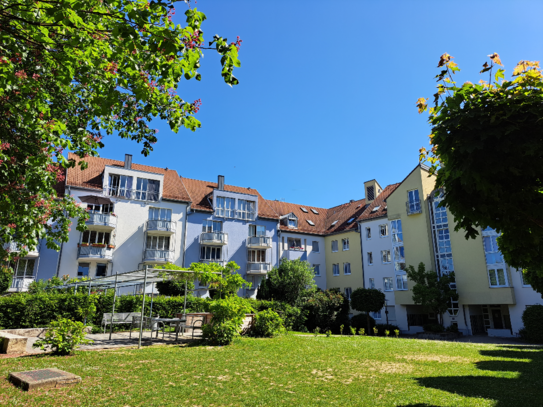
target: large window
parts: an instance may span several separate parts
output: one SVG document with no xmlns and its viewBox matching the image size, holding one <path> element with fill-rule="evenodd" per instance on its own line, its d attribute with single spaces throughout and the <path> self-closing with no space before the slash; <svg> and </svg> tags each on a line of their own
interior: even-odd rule
<svg viewBox="0 0 543 407">
<path fill-rule="evenodd" d="M 393 291 L 393 278 L 391 277 L 384 277 L 383 280 L 384 287 L 384 291 Z"/>
<path fill-rule="evenodd" d="M 339 270 L 339 264 L 333 264 L 333 274 L 334 276 L 338 276 L 340 275 Z"/>
<path fill-rule="evenodd" d="M 161 208 L 149 208 L 149 220 L 171 221 L 172 215 L 172 211 L 171 209 Z"/>
<path fill-rule="evenodd" d="M 112 196 L 116 196 L 128 198 L 131 198 L 131 195 L 133 186 L 133 182 L 132 177 L 124 175 L 110 174 L 109 177 L 109 189 L 107 193 Z"/>
<path fill-rule="evenodd" d="M 493 236 L 483 236 L 483 240 L 486 260 L 487 265 L 496 264 L 503 264 L 504 260 L 502 255 L 498 248 L 496 240 L 498 236 L 497 234 Z"/>
<path fill-rule="evenodd" d="M 89 263 L 79 263 L 78 265 L 77 276 L 80 277 L 86 277 L 89 275 L 89 271 L 90 265 Z"/>
<path fill-rule="evenodd" d="M 319 253 L 320 251 L 319 246 L 319 242 L 317 241 L 313 241 L 312 244 L 312 251 L 316 253 Z"/>
<path fill-rule="evenodd" d="M 148 201 L 158 201 L 159 197 L 160 181 L 156 180 L 152 180 L 143 178 L 137 178 L 136 188 L 135 195 L 135 199 L 139 200 Z"/>
<path fill-rule="evenodd" d="M 393 243 L 403 243 L 403 236 L 402 225 L 401 220 L 393 220 L 392 222 L 391 220 L 392 232 L 392 239 Z"/>
<path fill-rule="evenodd" d="M 33 277 L 34 273 L 35 260 L 33 259 L 19 259 L 16 264 L 14 268 L 15 270 L 14 275 L 15 273 L 15 277 Z"/>
<path fill-rule="evenodd" d="M 505 269 L 506 268 L 489 268 L 488 270 L 490 286 L 493 287 L 506 287 L 508 286 L 507 275 Z"/>
<path fill-rule="evenodd" d="M 302 245 L 301 240 L 300 238 L 288 238 L 288 244 L 289 250 L 302 250 L 304 249 Z"/>
<path fill-rule="evenodd" d="M 248 262 L 255 263 L 265 263 L 266 261 L 266 250 L 248 250 Z"/>
<path fill-rule="evenodd" d="M 215 215 L 221 217 L 233 218 L 235 215 L 235 198 L 220 197 L 220 195 L 217 199 L 215 210 Z"/>
<path fill-rule="evenodd" d="M 238 205 L 237 216 L 239 219 L 248 220 L 254 220 L 256 216 L 256 205 L 255 201 L 251 201 L 238 199 Z"/>
<path fill-rule="evenodd" d="M 382 250 L 381 253 L 382 263 L 386 264 L 391 262 L 391 254 L 390 250 Z"/>
<path fill-rule="evenodd" d="M 454 268 L 449 229 L 446 208 L 441 206 L 440 207 L 441 198 L 437 198 L 433 203 L 433 207 L 434 223 L 433 221 L 434 234 L 436 241 L 437 251 L 436 256 L 438 261 L 440 274 L 448 274 L 454 271 Z"/>
<path fill-rule="evenodd" d="M 202 228 L 202 232 L 208 232 L 206 233 L 215 232 L 222 232 L 222 222 L 218 221 L 206 220 L 204 220 Z"/>
<path fill-rule="evenodd" d="M 351 270 L 350 263 L 343 263 L 344 269 L 344 273 L 345 275 L 349 275 L 351 274 Z"/>
<path fill-rule="evenodd" d="M 349 250 L 349 239 L 347 238 L 343 239 L 342 240 L 342 250 L 345 251 Z"/>
<path fill-rule="evenodd" d="M 338 242 L 339 241 L 335 240 L 331 242 L 331 246 L 332 252 L 337 252 L 338 250 Z"/>
<path fill-rule="evenodd" d="M 419 193 L 418 188 L 414 190 L 408 191 L 408 214 L 419 213 L 421 213 L 422 210 L 420 201 L 419 197 Z"/>
<path fill-rule="evenodd" d="M 148 235 L 147 237 L 146 244 L 146 249 L 159 250 L 170 250 L 170 237 L 168 236 L 152 236 Z"/>
<path fill-rule="evenodd" d="M 404 247 L 402 246 L 393 247 L 395 271 L 403 271 L 406 269 L 406 265 L 404 251 Z"/>
<path fill-rule="evenodd" d="M 266 231 L 265 226 L 259 225 L 249 225 L 249 237 L 258 236 L 264 236 L 266 235 Z"/>
<path fill-rule="evenodd" d="M 220 261 L 221 259 L 221 247 L 205 246 L 201 246 L 201 249 L 200 260 L 213 261 Z"/>
<path fill-rule="evenodd" d="M 380 235 L 380 237 L 384 237 L 388 236 L 388 224 L 382 224 L 384 225 L 379 225 Z"/>
<path fill-rule="evenodd" d="M 109 232 L 105 232 L 93 231 L 88 230 L 84 232 L 83 232 L 82 236 L 81 243 L 84 243 L 92 245 L 93 244 L 110 244 L 110 234 Z"/>
<path fill-rule="evenodd" d="M 397 275 L 396 278 L 396 289 L 399 290 L 407 290 L 408 288 L 407 280 L 407 276 L 405 275 Z"/>
<path fill-rule="evenodd" d="M 318 264 L 313 264 L 314 271 L 314 275 L 316 276 L 320 276 L 320 265 Z"/>
</svg>

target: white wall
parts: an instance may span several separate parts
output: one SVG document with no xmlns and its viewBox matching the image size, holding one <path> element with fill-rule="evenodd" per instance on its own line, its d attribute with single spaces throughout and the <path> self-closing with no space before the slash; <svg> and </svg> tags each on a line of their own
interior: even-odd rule
<svg viewBox="0 0 543 407">
<path fill-rule="evenodd" d="M 521 278 L 521 272 L 513 268 L 509 268 L 510 283 L 514 287 L 515 299 L 516 305 L 509 305 L 509 310 L 513 334 L 516 334 L 522 327 L 523 329 L 522 315 L 527 305 L 543 304 L 543 300 L 541 295 L 535 291 L 529 286 L 523 285 L 523 282 Z"/>
</svg>

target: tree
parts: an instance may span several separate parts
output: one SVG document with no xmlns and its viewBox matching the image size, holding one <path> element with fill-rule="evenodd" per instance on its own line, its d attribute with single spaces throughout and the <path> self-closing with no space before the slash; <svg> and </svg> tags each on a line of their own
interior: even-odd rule
<svg viewBox="0 0 543 407">
<path fill-rule="evenodd" d="M 257 298 L 265 300 L 275 300 L 285 302 L 291 305 L 295 305 L 304 291 L 313 289 L 316 285 L 314 281 L 314 272 L 312 267 L 307 261 L 303 261 L 299 259 L 293 260 L 289 260 L 282 258 L 278 267 L 274 267 L 268 274 L 268 279 L 263 281 L 260 287 L 264 289 L 257 292 Z"/>
<path fill-rule="evenodd" d="M 307 317 L 305 324 L 306 328 L 312 332 L 318 327 L 323 332 L 329 330 L 336 330 L 339 325 L 348 321 L 349 305 L 344 295 L 335 289 L 330 289 L 325 291 L 318 290 L 311 292 L 307 292 L 308 295 L 300 299 L 300 308 L 302 308 Z"/>
<path fill-rule="evenodd" d="M 481 73 L 488 75 L 489 81 L 480 80 L 478 84 L 467 82 L 457 87 L 452 75 L 459 70 L 449 54 L 442 54 L 438 67 L 442 69 L 438 77 L 438 90 L 434 97 L 434 107 L 429 109 L 429 121 L 432 127 L 430 138 L 431 150 L 421 149 L 420 159 L 430 164 L 432 173 L 437 173 L 435 188 L 443 190 L 444 198 L 442 205 L 447 206 L 454 217 L 456 224 L 455 230 L 464 230 L 467 238 L 473 238 L 478 234 L 477 227 L 490 227 L 499 231 L 498 245 L 507 263 L 515 268 L 528 270 L 528 275 L 543 277 L 543 162 L 543 120 L 543 77 L 538 62 L 522 61 L 514 68 L 511 79 L 505 80 L 504 69 L 493 70 L 503 65 L 497 53 L 490 55 L 490 64 L 484 63 Z M 426 99 L 422 98 L 416 102 L 420 113 L 427 109 Z"/>
<path fill-rule="evenodd" d="M 372 288 L 358 288 L 352 292 L 351 297 L 351 308 L 358 311 L 366 313 L 367 317 L 367 330 L 368 336 L 370 333 L 370 312 L 379 312 L 385 305 L 385 294 L 379 290 Z"/>
<path fill-rule="evenodd" d="M 455 278 L 454 273 L 444 274 L 440 276 L 435 272 L 430 270 L 426 271 L 425 265 L 421 262 L 418 266 L 417 270 L 411 265 L 407 267 L 406 271 L 407 277 L 415 283 L 412 289 L 413 294 L 412 298 L 415 303 L 424 307 L 426 311 L 436 313 L 439 317 L 440 325 L 443 325 L 443 314 L 450 306 L 451 300 L 458 301 L 458 294 L 455 289 L 451 289 L 451 284 L 455 282 Z"/>
<path fill-rule="evenodd" d="M 2 0 L 0 10 L 0 158 L 0 243 L 0 259 L 14 258 L 16 251 L 24 255 L 44 237 L 49 248 L 59 249 L 59 243 L 67 241 L 71 218 L 78 218 L 77 229 L 84 230 L 87 214 L 68 196 L 57 199 L 55 184 L 64 180 L 66 169 L 76 165 L 75 160 L 67 161 L 64 151 L 74 151 L 79 157 L 96 156 L 98 148 L 104 147 L 102 136 L 115 134 L 142 143 L 142 153 L 148 156 L 157 140 L 157 132 L 149 124 L 155 117 L 166 121 L 175 133 L 182 127 L 195 131 L 201 124 L 194 116 L 202 102 L 187 102 L 176 94 L 181 78 L 201 80 L 198 70 L 204 49 L 214 49 L 221 57 L 222 75 L 226 84 L 235 85 L 239 82 L 232 74 L 234 67 L 239 67 L 238 50 L 241 40 L 229 44 L 226 38 L 215 35 L 205 48 L 202 25 L 207 16 L 190 6 L 186 12 L 186 26 L 176 25 L 172 22 L 175 0 L 142 1 L 128 0 L 45 0 L 37 2 L 26 0 Z M 80 161 L 81 168 L 85 168 L 85 161 Z"/>
<path fill-rule="evenodd" d="M 11 268 L 7 266 L 3 265 L 0 265 L 0 294 L 1 294 L 7 291 L 11 286 L 12 282 L 13 272 Z"/>
<path fill-rule="evenodd" d="M 160 281 L 155 284 L 160 295 L 169 296 L 185 296 L 185 282 L 176 280 L 163 280 L 165 281 Z M 195 287 L 193 281 L 187 281 L 186 288 L 187 286 L 187 295 L 191 294 Z"/>
</svg>

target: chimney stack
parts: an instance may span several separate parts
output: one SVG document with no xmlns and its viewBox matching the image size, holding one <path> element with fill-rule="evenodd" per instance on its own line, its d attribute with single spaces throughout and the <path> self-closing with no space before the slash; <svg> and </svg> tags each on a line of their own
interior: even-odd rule
<svg viewBox="0 0 543 407">
<path fill-rule="evenodd" d="M 132 155 L 130 154 L 125 154 L 124 168 L 127 169 L 131 169 L 132 161 Z"/>
<path fill-rule="evenodd" d="M 224 178 L 226 178 L 222 175 L 219 175 L 218 178 L 218 190 L 224 190 Z"/>
</svg>

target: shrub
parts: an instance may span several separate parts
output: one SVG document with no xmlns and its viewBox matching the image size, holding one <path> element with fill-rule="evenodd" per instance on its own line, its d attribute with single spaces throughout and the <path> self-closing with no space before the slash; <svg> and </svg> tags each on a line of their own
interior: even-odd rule
<svg viewBox="0 0 543 407">
<path fill-rule="evenodd" d="M 45 338 L 37 341 L 33 344 L 33 347 L 38 347 L 45 351 L 48 346 L 51 348 L 53 354 L 62 355 L 67 355 L 72 354 L 75 349 L 81 344 L 85 344 L 92 343 L 92 340 L 85 339 L 84 324 L 78 321 L 73 321 L 65 318 L 61 318 L 56 321 L 52 321 L 48 329 L 45 334 Z"/>
<path fill-rule="evenodd" d="M 254 336 L 261 337 L 272 337 L 284 332 L 285 330 L 283 320 L 275 311 L 271 310 L 264 310 L 257 314 L 255 318 L 255 322 L 250 333 Z"/>
<path fill-rule="evenodd" d="M 367 318 L 365 313 L 359 313 L 361 314 L 354 315 L 350 320 L 350 326 L 354 327 L 358 331 L 360 331 L 360 329 L 364 329 L 365 333 L 370 334 L 368 333 L 373 332 L 373 328 L 376 324 L 375 320 L 370 316 L 370 329 L 368 332 L 366 328 L 367 326 Z"/>
<path fill-rule="evenodd" d="M 458 333 L 459 331 L 458 326 L 454 324 L 452 324 L 446 328 L 446 332 Z"/>
<path fill-rule="evenodd" d="M 543 305 L 538 304 L 527 307 L 522 316 L 522 320 L 526 331 L 526 337 L 530 342 L 539 343 L 543 343 Z"/>
<path fill-rule="evenodd" d="M 212 324 L 207 324 L 202 327 L 203 336 L 205 340 L 209 342 L 209 344 L 222 346 L 229 345 L 239 333 L 239 326 L 232 321 L 225 321 Z"/>
<path fill-rule="evenodd" d="M 310 332 L 314 330 L 318 326 L 324 331 L 333 329 L 339 331 L 339 326 L 342 324 L 348 325 L 348 311 L 349 313 L 348 302 L 345 298 L 344 295 L 334 290 L 327 290 L 325 291 L 317 291 L 304 301 L 303 306 L 303 311 L 306 312 L 307 318 L 305 325 Z"/>
<path fill-rule="evenodd" d="M 6 266 L 0 266 L 0 294 L 3 293 L 9 289 L 12 283 L 13 272 L 12 272 L 11 268 L 10 268 Z"/>
<path fill-rule="evenodd" d="M 442 325 L 438 324 L 426 324 L 423 326 L 424 332 L 436 333 L 440 333 L 445 331 L 445 329 Z"/>
<path fill-rule="evenodd" d="M 209 305 L 209 310 L 213 315 L 210 323 L 203 326 L 203 338 L 212 345 L 227 345 L 231 343 L 235 336 L 239 335 L 245 314 L 252 312 L 253 308 L 247 300 L 236 296 L 232 296 L 225 298 L 211 301 Z"/>
<path fill-rule="evenodd" d="M 156 286 L 158 291 L 161 295 L 174 297 L 175 296 L 184 296 L 185 292 L 185 282 L 178 280 L 165 280 L 156 282 Z M 187 281 L 187 291 L 192 291 L 195 287 L 193 281 Z"/>
<path fill-rule="evenodd" d="M 396 331 L 394 330 L 399 330 L 399 327 L 395 325 L 391 324 L 376 324 L 375 327 L 377 328 L 378 332 L 377 336 L 386 336 L 386 335 L 385 331 L 389 330 L 389 334 L 392 332 Z"/>
</svg>

